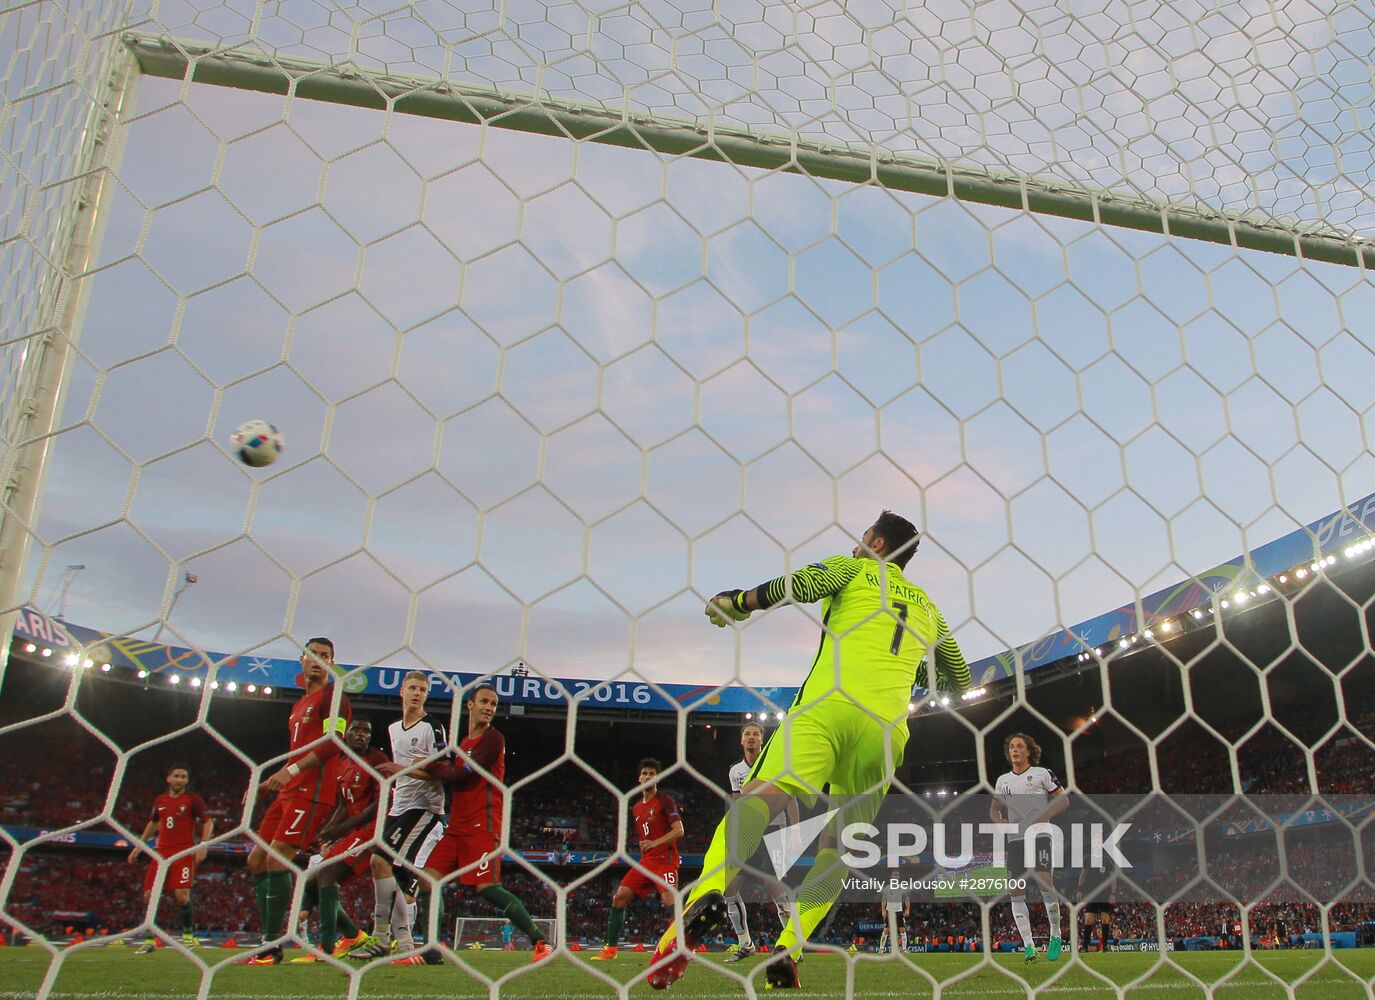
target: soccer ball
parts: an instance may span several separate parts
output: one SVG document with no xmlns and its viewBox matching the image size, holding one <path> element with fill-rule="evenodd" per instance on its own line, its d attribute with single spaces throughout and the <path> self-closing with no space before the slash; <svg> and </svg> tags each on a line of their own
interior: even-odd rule
<svg viewBox="0 0 1375 1000">
<path fill-rule="evenodd" d="M 284 440 L 282 434 L 274 425 L 262 420 L 251 420 L 239 425 L 230 439 L 231 452 L 244 464 L 255 468 L 269 466 L 279 458 L 284 448 Z"/>
</svg>

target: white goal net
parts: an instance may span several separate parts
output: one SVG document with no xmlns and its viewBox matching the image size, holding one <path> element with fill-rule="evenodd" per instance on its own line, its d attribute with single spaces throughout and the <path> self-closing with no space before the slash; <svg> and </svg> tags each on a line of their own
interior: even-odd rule
<svg viewBox="0 0 1375 1000">
<path fill-rule="evenodd" d="M 454 949 L 481 950 L 487 949 L 510 950 L 529 950 L 529 943 L 505 918 L 475 917 L 460 917 L 455 918 L 453 944 Z M 537 918 L 534 922 L 546 939 L 555 944 L 559 941 L 556 920 Z"/>
<path fill-rule="evenodd" d="M 311 956 L 290 914 L 334 898 L 298 857 L 284 857 L 291 896 L 269 904 L 243 866 L 274 797 L 307 640 L 328 635 L 338 651 L 330 717 L 348 696 L 389 758 L 407 672 L 424 673 L 447 753 L 477 730 L 464 703 L 479 679 L 494 683 L 506 775 L 482 820 L 504 853 L 503 884 L 557 951 L 548 966 L 468 951 L 503 951 L 505 917 L 458 917 L 477 895 L 450 877 L 431 926 L 463 994 L 635 989 L 656 941 L 702 868 L 749 721 L 780 733 L 833 606 L 799 599 L 717 632 L 702 616 L 707 599 L 847 557 L 885 508 L 907 517 L 922 535 L 907 576 L 937 606 L 973 672 L 966 690 L 935 683 L 936 657 L 911 677 L 908 745 L 883 806 L 984 822 L 1018 734 L 1076 803 L 1061 823 L 1131 820 L 1135 875 L 1066 866 L 1024 914 L 1004 893 L 1011 871 L 981 846 L 961 862 L 913 848 L 910 890 L 846 894 L 811 935 L 801 983 L 834 996 L 1257 991 L 1310 999 L 1367 995 L 1375 976 L 1369 816 L 1375 796 L 1375 665 L 1370 652 L 1375 546 L 1375 145 L 1375 9 L 1345 0 L 790 2 L 770 0 L 359 0 L 66 0 L 0 4 L 0 684 L 0 749 L 14 778 L 0 785 L 0 928 L 3 989 L 46 996 L 247 993 L 234 962 L 259 946 L 267 913 Z M 641 861 L 642 757 L 682 813 L 681 880 L 664 887 Z M 747 939 L 727 922 L 713 929 L 677 993 L 763 990 L 766 960 L 719 953 Z M 180 766 L 211 824 L 170 854 L 144 836 L 151 806 Z M 374 861 L 340 875 L 338 941 L 373 929 Z M 250 419 L 281 429 L 283 457 L 259 468 L 238 460 L 229 435 Z M 738 909 L 763 947 L 781 933 L 764 879 L 746 880 Z M 377 957 L 301 995 L 390 995 Z M 763 876 L 812 872 L 822 849 L 782 839 Z M 909 952 L 876 959 L 874 946 L 899 908 Z M 405 852 L 368 813 L 359 827 L 383 857 Z M 488 759 L 450 784 L 496 788 Z M 886 604 L 898 657 L 909 607 Z M 142 970 L 122 943 L 150 941 Z M 584 955 L 620 941 L 616 964 Z"/>
</svg>

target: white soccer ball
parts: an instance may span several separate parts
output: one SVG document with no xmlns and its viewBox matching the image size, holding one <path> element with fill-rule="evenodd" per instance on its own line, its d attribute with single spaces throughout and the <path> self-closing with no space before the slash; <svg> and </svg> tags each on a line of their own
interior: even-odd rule
<svg viewBox="0 0 1375 1000">
<path fill-rule="evenodd" d="M 262 420 L 251 420 L 239 425 L 229 440 L 232 453 L 246 465 L 257 468 L 272 464 L 279 458 L 284 448 L 284 437 L 274 425 Z"/>
</svg>

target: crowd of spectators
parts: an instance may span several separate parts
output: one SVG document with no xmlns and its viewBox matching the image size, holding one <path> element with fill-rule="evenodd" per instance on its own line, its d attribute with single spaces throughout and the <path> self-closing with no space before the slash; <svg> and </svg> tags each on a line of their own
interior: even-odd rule
<svg viewBox="0 0 1375 1000">
<path fill-rule="evenodd" d="M 1177 794 L 1308 794 L 1312 791 L 1306 750 L 1273 726 L 1268 726 L 1238 745 L 1236 776 L 1224 748 L 1211 736 L 1198 729 L 1164 739 L 1154 748 L 1160 791 Z M 1327 794 L 1361 794 L 1375 789 L 1375 750 L 1361 736 L 1348 731 L 1311 749 L 1317 792 Z M 1093 760 L 1076 760 L 1075 785 L 1082 791 L 1098 794 L 1143 793 L 1153 790 L 1148 752 L 1142 747 L 1119 748 Z"/>
<path fill-rule="evenodd" d="M 127 758 L 121 771 L 110 749 L 80 727 L 67 729 L 62 739 L 45 739 L 39 728 L 0 739 L 0 753 L 20 755 L 29 763 L 0 794 L 0 824 L 51 829 L 80 824 L 93 831 L 119 832 L 104 819 L 105 809 L 125 830 L 140 833 L 170 763 L 189 767 L 194 789 L 206 799 L 218 834 L 242 824 L 249 768 L 207 737 L 181 739 Z M 1239 752 L 1240 788 L 1211 735 L 1163 740 L 1154 749 L 1162 786 L 1173 792 L 1307 792 L 1314 776 L 1320 791 L 1341 794 L 1369 793 L 1375 783 L 1375 753 L 1354 733 L 1328 739 L 1310 756 L 1273 726 L 1246 739 Z M 142 865 L 127 865 L 125 852 L 53 847 L 26 852 L 7 910 L 28 925 L 48 930 L 60 923 L 52 915 L 60 911 L 93 912 L 98 926 L 119 931 L 143 921 Z M 561 767 L 519 787 L 512 797 L 510 844 L 515 850 L 616 853 L 622 805 L 582 767 Z M 206 929 L 236 932 L 256 930 L 256 906 L 241 855 L 213 854 L 197 876 L 198 922 Z M 1160 901 L 1175 900 L 1166 910 L 1166 934 L 1188 936 L 1225 923 L 1237 909 L 1231 901 L 1198 899 L 1185 888 L 1198 872 L 1158 870 L 1143 888 Z M 1287 879 L 1319 900 L 1346 893 L 1355 862 L 1349 847 L 1308 843 L 1286 854 Z M 728 798 L 723 792 L 679 771 L 666 776 L 660 787 L 678 801 L 687 833 L 679 848 L 689 855 L 703 851 Z M 1209 861 L 1208 878 L 1243 901 L 1271 891 L 1279 870 L 1232 844 Z M 604 929 L 607 903 L 624 868 L 618 864 L 578 887 L 567 899 L 569 936 L 595 942 Z M 1075 770 L 1086 791 L 1146 791 L 1152 786 L 1145 752 L 1123 750 Z M 982 938 L 979 907 L 944 902 L 914 908 L 912 931 L 917 938 Z M 505 879 L 538 917 L 554 915 L 554 894 L 543 881 L 509 864 Z M 1116 925 L 1120 936 L 1155 935 L 1155 907 L 1148 902 L 1126 902 Z M 628 941 L 655 934 L 668 918 L 656 901 L 633 907 L 624 933 Z M 1255 925 L 1283 922 L 1286 927 L 1317 928 L 1316 908 L 1295 895 L 1252 905 L 1299 908 L 1289 918 L 1253 920 Z M 854 940 L 856 927 L 874 917 L 840 906 L 826 931 L 834 941 Z M 583 761 L 601 774 L 622 774 L 637 750 L 611 746 L 597 752 L 621 757 Z M 371 907 L 368 880 L 358 879 L 345 889 L 346 905 L 365 918 Z M 1016 935 L 1005 906 L 989 910 L 991 940 L 1010 940 Z M 585 876 L 588 869 L 564 865 L 545 869 L 552 880 L 566 886 Z M 455 900 L 450 912 L 487 916 L 488 905 L 468 895 Z M 753 903 L 755 925 L 770 931 L 777 923 L 763 901 Z M 1368 907 L 1363 897 L 1344 904 L 1343 920 Z M 519 738 L 519 722 L 506 724 L 508 739 Z M 175 927 L 171 905 L 162 915 Z"/>
</svg>

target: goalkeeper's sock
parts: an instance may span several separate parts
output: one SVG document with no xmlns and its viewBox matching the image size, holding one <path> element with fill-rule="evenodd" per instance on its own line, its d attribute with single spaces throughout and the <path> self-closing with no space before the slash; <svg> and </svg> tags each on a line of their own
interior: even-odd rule
<svg viewBox="0 0 1375 1000">
<path fill-rule="evenodd" d="M 841 860 L 840 852 L 834 847 L 825 847 L 817 851 L 812 867 L 797 890 L 795 918 L 780 935 L 776 947 L 783 947 L 796 956 L 830 911 L 841 892 L 848 869 Z"/>
<path fill-rule="evenodd" d="M 522 902 L 513 894 L 500 885 L 493 884 L 480 891 L 479 896 L 501 909 L 503 915 L 518 929 L 525 933 L 533 944 L 545 939 L 545 936 L 536 926 Z"/>
<path fill-rule="evenodd" d="M 687 899 L 689 905 L 707 892 L 715 890 L 724 894 L 727 887 L 738 875 L 742 862 L 752 856 L 759 847 L 772 816 L 771 806 L 758 795 L 745 795 L 736 802 L 714 831 L 703 862 L 702 871 L 706 873 L 697 883 Z"/>
<path fill-rule="evenodd" d="M 374 909 L 374 934 L 389 941 L 392 937 L 392 909 L 395 898 L 399 893 L 399 887 L 394 878 L 390 877 L 374 881 L 375 904 Z"/>
<path fill-rule="evenodd" d="M 606 946 L 611 947 L 617 947 L 626 916 L 625 908 L 610 907 L 607 927 Z"/>
<path fill-rule="evenodd" d="M 285 870 L 267 872 L 266 881 L 266 922 L 263 930 L 265 941 L 282 937 L 286 917 L 292 901 L 292 884 L 291 873 Z"/>
<path fill-rule="evenodd" d="M 191 934 L 194 928 L 193 905 L 189 900 L 185 903 L 180 905 L 181 929 L 183 935 Z"/>
<path fill-rule="evenodd" d="M 327 955 L 332 955 L 338 936 L 338 915 L 341 911 L 340 906 L 340 892 L 337 886 L 325 886 L 318 889 L 319 947 Z"/>
</svg>

